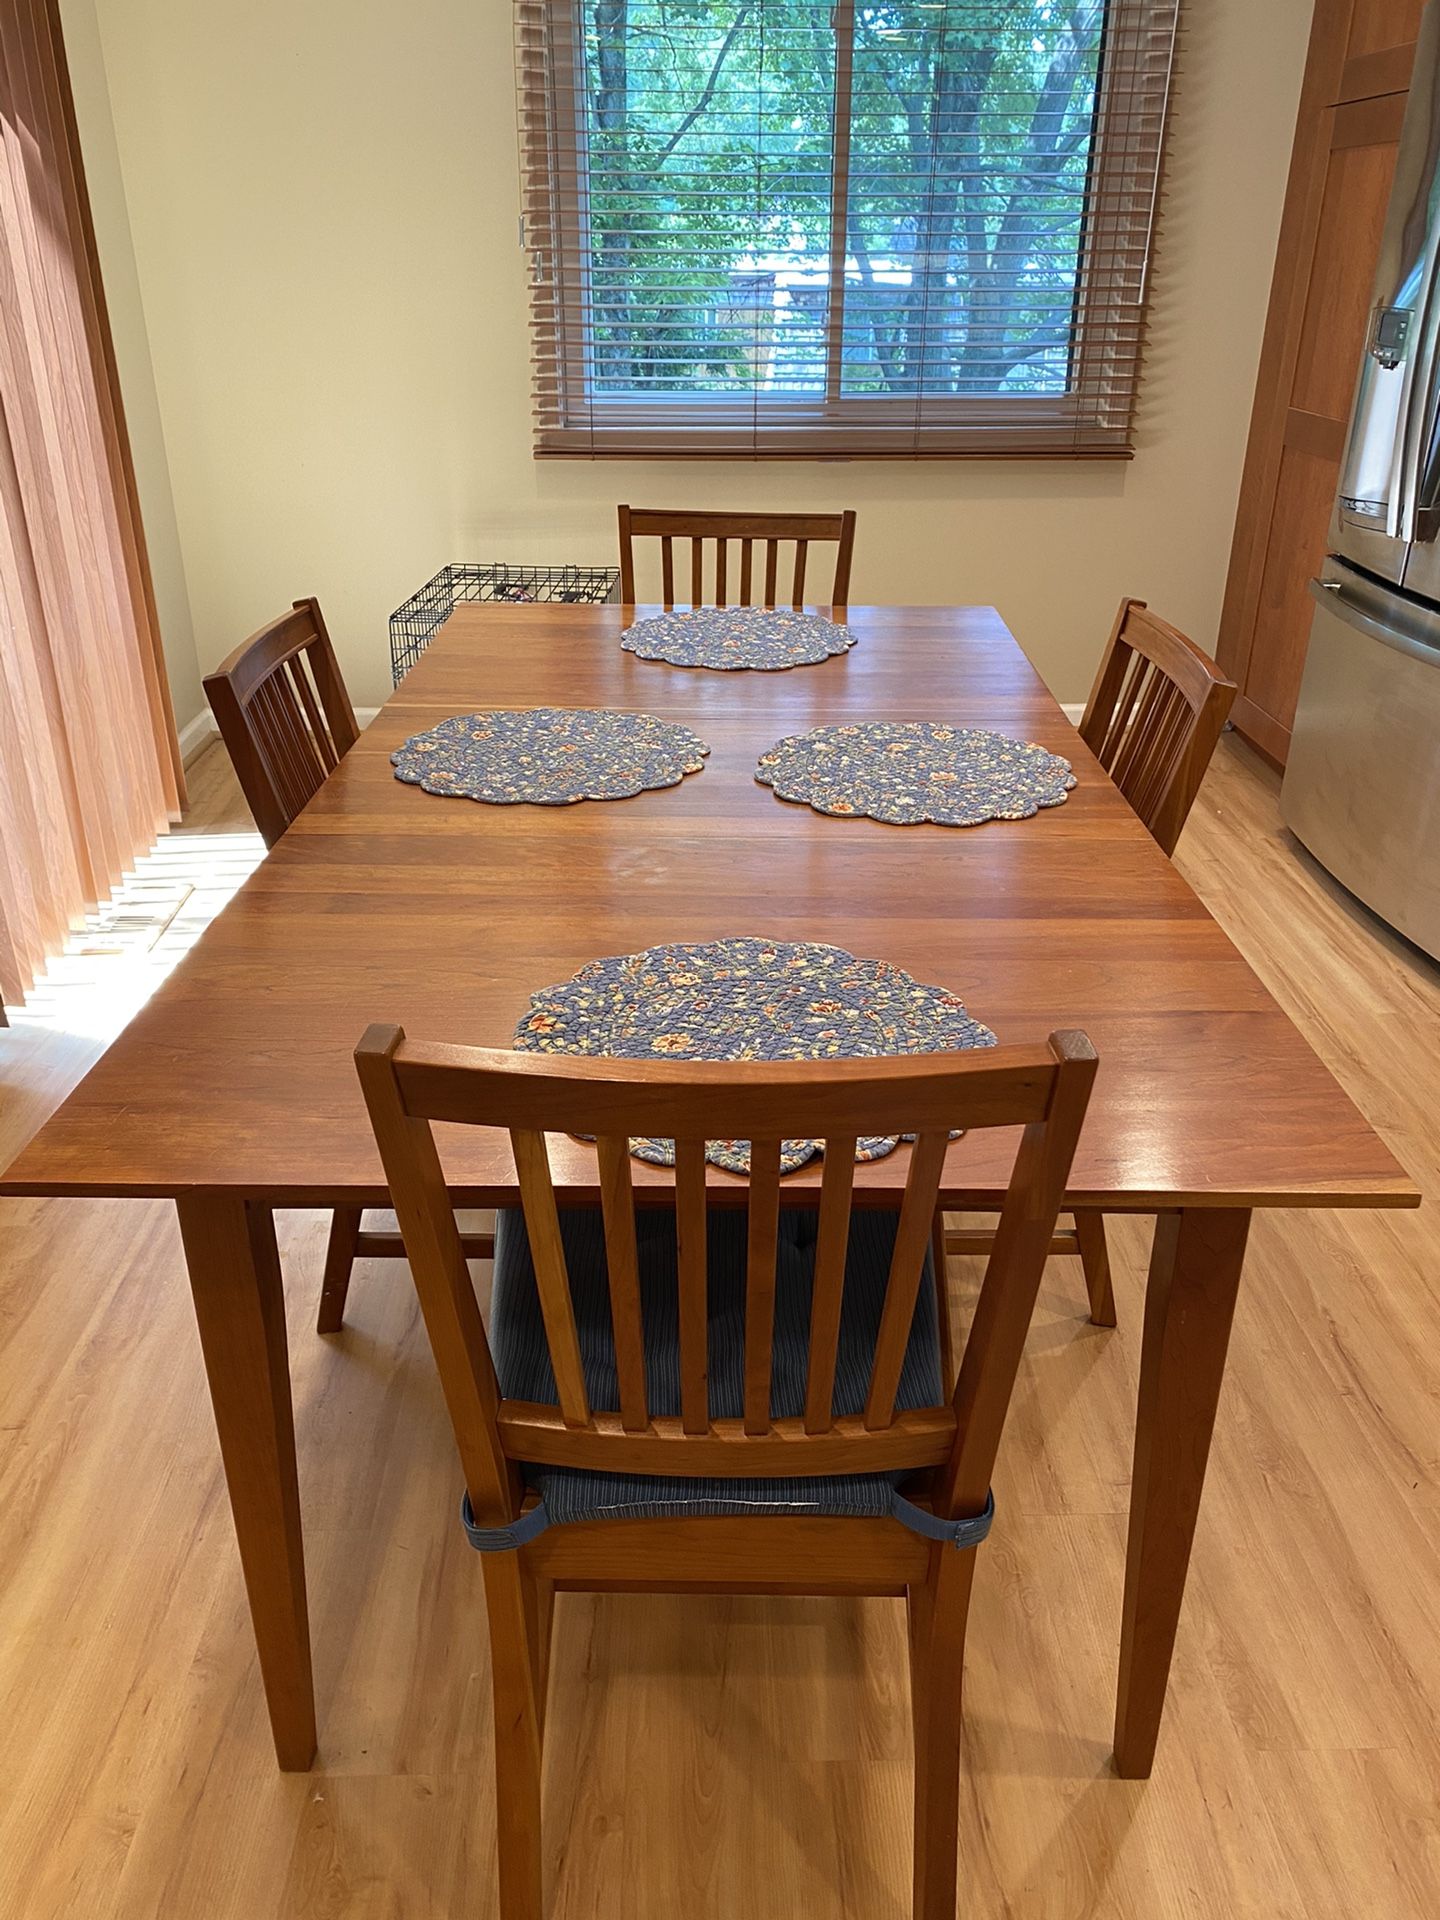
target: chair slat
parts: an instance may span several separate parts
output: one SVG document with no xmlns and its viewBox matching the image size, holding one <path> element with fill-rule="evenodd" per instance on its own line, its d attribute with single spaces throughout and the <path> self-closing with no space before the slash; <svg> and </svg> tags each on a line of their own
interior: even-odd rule
<svg viewBox="0 0 1440 1920">
<path fill-rule="evenodd" d="M 1134 760 L 1140 734 L 1151 706 L 1155 681 L 1153 666 L 1148 661 L 1140 661 L 1138 678 L 1135 684 L 1132 706 L 1110 762 L 1109 769 L 1117 785 L 1122 785 Z"/>
<path fill-rule="evenodd" d="M 833 1423 L 833 1395 L 841 1322 L 854 1176 L 856 1137 L 831 1137 L 825 1141 L 823 1176 L 813 1281 L 808 1355 L 805 1431 L 812 1434 L 829 1431 Z"/>
<path fill-rule="evenodd" d="M 744 1424 L 746 1433 L 763 1434 L 770 1428 L 775 1290 L 778 1228 L 781 1143 L 779 1139 L 752 1140 L 748 1214 L 745 1329 Z"/>
<path fill-rule="evenodd" d="M 949 1289 L 948 1259 L 949 1243 L 942 1213 L 937 1206 L 931 1237 L 931 1254 L 935 1280 L 942 1386 L 947 1395 L 953 1388 L 955 1377 L 954 1354 L 954 1325 Z"/>
<path fill-rule="evenodd" d="M 765 607 L 773 608 L 775 604 L 779 548 L 779 542 L 775 538 L 766 541 L 766 554 L 764 600 Z"/>
<path fill-rule="evenodd" d="M 1148 776 L 1143 790 L 1136 794 L 1135 809 L 1148 826 L 1153 826 L 1158 810 L 1180 771 L 1180 763 L 1187 749 L 1191 726 L 1191 717 L 1183 697 L 1176 689 L 1162 728 L 1154 744 Z"/>
<path fill-rule="evenodd" d="M 661 538 L 662 560 L 662 595 L 663 605 L 668 609 L 674 607 L 674 576 L 673 543 L 668 535 Z"/>
<path fill-rule="evenodd" d="M 628 1138 L 603 1135 L 597 1139 L 603 1223 L 622 1424 L 626 1431 L 642 1431 L 648 1423 L 644 1335 L 633 1192 Z"/>
<path fill-rule="evenodd" d="M 832 605 L 841 608 L 848 606 L 856 515 L 854 510 L 847 510 L 842 516 L 835 571 L 832 583 Z"/>
<path fill-rule="evenodd" d="M 722 536 L 716 540 L 716 594 L 715 603 L 717 607 L 724 608 L 727 603 L 727 540 Z"/>
<path fill-rule="evenodd" d="M 286 689 L 282 694 L 287 727 L 293 739 L 296 756 L 304 784 L 307 803 L 323 782 L 328 769 L 299 701 Z M 277 676 L 276 687 L 284 687 L 284 676 Z"/>
<path fill-rule="evenodd" d="M 1146 796 L 1141 816 L 1154 832 L 1160 809 L 1169 794 L 1174 793 L 1184 773 L 1184 763 L 1190 751 L 1195 731 L 1195 720 L 1177 689 L 1171 716 L 1156 743 L 1153 754 L 1154 776 Z"/>
<path fill-rule="evenodd" d="M 691 580 L 690 603 L 692 607 L 700 607 L 704 601 L 703 580 L 703 565 L 704 543 L 700 537 L 693 537 L 691 541 Z"/>
<path fill-rule="evenodd" d="M 865 1427 L 871 1431 L 887 1426 L 893 1418 L 894 1406 L 913 1323 L 926 1254 L 930 1245 L 941 1174 L 949 1143 L 947 1133 L 923 1132 L 914 1144 L 893 1252 L 864 1416 Z"/>
<path fill-rule="evenodd" d="M 302 810 L 309 796 L 283 696 L 273 677 L 257 689 L 253 704 L 260 712 L 270 753 L 272 772 L 284 797 L 289 815 L 292 819 Z"/>
<path fill-rule="evenodd" d="M 301 659 L 297 655 L 288 662 L 290 675 L 300 698 L 314 743 L 327 773 L 338 764 L 338 755 Z"/>
<path fill-rule="evenodd" d="M 1139 780 L 1143 779 L 1151 747 L 1173 689 L 1152 665 L 1127 738 L 1115 760 L 1112 776 L 1123 792 L 1130 794 Z"/>
<path fill-rule="evenodd" d="M 803 605 L 808 541 L 800 539 L 795 542 L 795 553 L 792 586 L 792 603 L 797 609 Z"/>
<path fill-rule="evenodd" d="M 299 705 L 284 668 L 267 685 L 266 690 L 274 702 L 283 749 L 292 773 L 295 791 L 301 807 L 305 805 L 323 781 L 324 769 L 304 722 Z"/>
<path fill-rule="evenodd" d="M 682 1426 L 685 1433 L 695 1435 L 706 1432 L 710 1424 L 708 1397 L 708 1302 L 706 1169 L 704 1142 L 686 1138 L 676 1143 L 676 1188 L 678 1249 L 679 1327 Z"/>
<path fill-rule="evenodd" d="M 298 810 L 289 789 L 283 758 L 275 731 L 272 715 L 262 685 L 251 697 L 244 710 L 247 746 L 258 760 L 261 778 L 267 781 L 280 806 L 282 823 L 288 824 Z M 257 810 L 252 799 L 252 811 Z"/>
<path fill-rule="evenodd" d="M 1146 729 L 1127 768 L 1122 788 L 1136 813 L 1146 823 L 1163 788 L 1168 747 L 1188 717 L 1188 710 L 1179 689 L 1161 679 L 1158 692 L 1147 719 Z"/>
<path fill-rule="evenodd" d="M 568 1426 L 585 1426 L 591 1417 L 545 1136 L 528 1130 L 511 1130 L 510 1134 L 541 1309 L 562 1414 Z"/>
<path fill-rule="evenodd" d="M 741 543 L 739 601 L 740 605 L 749 606 L 751 599 L 752 577 L 752 540 L 746 536 Z"/>
<path fill-rule="evenodd" d="M 1125 662 L 1121 685 L 1110 714 L 1102 742 L 1097 751 L 1097 756 L 1107 771 L 1112 768 L 1115 757 L 1133 716 L 1135 705 L 1150 665 L 1141 655 L 1130 653 L 1127 648 L 1124 652 Z"/>
<path fill-rule="evenodd" d="M 618 524 L 621 580 L 621 602 L 627 606 L 634 606 L 636 599 L 633 542 L 630 507 L 623 504 L 618 507 Z"/>
</svg>

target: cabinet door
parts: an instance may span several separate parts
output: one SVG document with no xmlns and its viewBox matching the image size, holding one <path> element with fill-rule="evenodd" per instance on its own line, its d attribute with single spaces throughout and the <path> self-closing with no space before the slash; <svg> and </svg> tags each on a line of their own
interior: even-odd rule
<svg viewBox="0 0 1440 1920">
<path fill-rule="evenodd" d="M 1283 428 L 1280 466 L 1261 580 L 1254 638 L 1243 689 L 1245 726 L 1275 758 L 1285 758 L 1311 623 L 1308 583 L 1323 558 L 1358 369 L 1369 320 L 1373 273 L 1393 175 L 1406 96 L 1395 94 L 1334 108 L 1321 214 L 1300 330 L 1293 382 Z"/>
<path fill-rule="evenodd" d="M 1350 27 L 1347 54 L 1350 59 L 1405 47 L 1413 47 L 1426 0 L 1357 0 Z"/>
<path fill-rule="evenodd" d="M 1220 661 L 1240 686 L 1232 716 L 1237 728 L 1279 764 L 1286 756 L 1310 628 L 1308 583 L 1323 557 L 1371 299 L 1372 285 L 1424 0 L 1316 0 L 1315 11 L 1217 648 Z"/>
</svg>

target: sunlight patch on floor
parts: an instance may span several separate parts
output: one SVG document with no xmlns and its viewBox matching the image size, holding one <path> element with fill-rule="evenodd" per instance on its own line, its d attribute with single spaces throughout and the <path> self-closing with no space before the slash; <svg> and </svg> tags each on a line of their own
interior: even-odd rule
<svg viewBox="0 0 1440 1920">
<path fill-rule="evenodd" d="M 124 880 L 109 902 L 91 914 L 29 993 L 24 1007 L 6 1008 L 11 1027 L 65 1033 L 104 1042 L 114 1037 L 158 988 L 266 855 L 264 843 L 255 831 L 205 833 L 180 831 L 162 838 Z"/>
</svg>

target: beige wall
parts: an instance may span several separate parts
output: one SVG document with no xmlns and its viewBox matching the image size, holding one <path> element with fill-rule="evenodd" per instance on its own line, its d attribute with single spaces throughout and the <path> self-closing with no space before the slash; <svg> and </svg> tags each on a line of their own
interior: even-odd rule
<svg viewBox="0 0 1440 1920">
<path fill-rule="evenodd" d="M 189 602 L 164 441 L 111 114 L 94 0 L 62 0 L 63 28 L 107 302 L 118 363 L 169 679 L 177 720 L 182 727 L 203 705 Z"/>
<path fill-rule="evenodd" d="M 1192 0 L 1173 130 L 1169 196 L 1154 277 L 1152 352 L 1134 463 L 722 464 L 533 463 L 529 452 L 525 272 L 516 241 L 516 163 L 508 4 L 490 0 L 95 0 L 201 667 L 208 667 L 252 626 L 306 591 L 322 596 L 358 704 L 378 703 L 388 688 L 386 614 L 443 562 L 471 558 L 606 560 L 613 552 L 613 503 L 850 504 L 861 510 L 854 593 L 859 600 L 997 603 L 1062 700 L 1083 699 L 1118 596 L 1141 593 L 1208 645 L 1215 636 L 1311 0 Z"/>
</svg>

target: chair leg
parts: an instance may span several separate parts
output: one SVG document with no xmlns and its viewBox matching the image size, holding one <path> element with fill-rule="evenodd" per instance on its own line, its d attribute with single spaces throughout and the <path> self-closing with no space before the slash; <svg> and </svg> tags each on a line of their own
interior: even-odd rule
<svg viewBox="0 0 1440 1920">
<path fill-rule="evenodd" d="M 948 1282 L 948 1263 L 943 1212 L 936 1210 L 932 1230 L 932 1259 L 935 1276 L 938 1328 L 943 1389 L 948 1398 L 955 1385 L 954 1343 L 951 1299 Z"/>
<path fill-rule="evenodd" d="M 522 1580 L 525 1598 L 527 1630 L 535 1682 L 537 1724 L 542 1747 L 547 1704 L 555 1593 L 553 1581 L 539 1578 L 524 1568 L 522 1562 Z"/>
<path fill-rule="evenodd" d="M 1092 1208 L 1075 1211 L 1073 1217 L 1089 1298 L 1091 1324 L 1113 1329 L 1117 1322 L 1103 1212 Z"/>
<path fill-rule="evenodd" d="M 537 1676 L 532 1652 L 531 1607 L 518 1553 L 506 1552 L 484 1555 L 483 1568 L 489 1626 L 493 1689 L 499 1907 L 503 1920 L 542 1920 L 541 1755 Z"/>
<path fill-rule="evenodd" d="M 931 1553 L 929 1577 L 924 1585 L 907 1590 L 915 1754 L 913 1920 L 956 1920 L 959 1797 L 962 1738 L 961 1707 L 964 1644 L 976 1549 L 958 1551 L 952 1546 L 936 1546 Z"/>
<path fill-rule="evenodd" d="M 317 1333 L 323 1335 L 339 1332 L 342 1328 L 345 1305 L 363 1216 L 362 1208 L 338 1207 L 333 1211 L 327 1247 L 317 1321 Z"/>
</svg>

